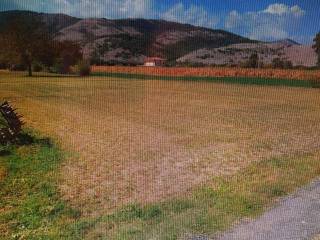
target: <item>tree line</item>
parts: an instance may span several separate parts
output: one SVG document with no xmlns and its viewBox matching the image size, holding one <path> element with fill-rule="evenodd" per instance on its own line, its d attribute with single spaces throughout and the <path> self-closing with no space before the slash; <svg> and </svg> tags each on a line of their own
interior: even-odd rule
<svg viewBox="0 0 320 240">
<path fill-rule="evenodd" d="M 54 72 L 61 73 L 69 73 L 72 66 L 82 61 L 83 57 L 80 46 L 76 43 L 69 41 L 55 41 L 49 31 L 46 25 L 39 18 L 31 16 L 19 16 L 7 22 L 0 31 L 0 63 L 3 67 L 11 69 L 27 70 L 29 76 L 32 76 L 33 70 L 37 71 L 38 70 L 49 69 Z"/>
</svg>

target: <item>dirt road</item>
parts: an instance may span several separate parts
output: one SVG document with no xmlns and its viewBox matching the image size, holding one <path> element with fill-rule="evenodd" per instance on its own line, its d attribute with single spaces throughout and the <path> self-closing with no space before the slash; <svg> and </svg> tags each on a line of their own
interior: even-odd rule
<svg viewBox="0 0 320 240">
<path fill-rule="evenodd" d="M 210 238 L 203 236 L 197 236 L 190 238 L 193 240 L 207 240 L 211 239 L 218 240 L 309 240 L 314 239 L 315 236 L 320 233 L 320 180 L 317 180 L 305 188 L 301 189 L 294 194 L 284 199 L 274 208 L 268 211 L 257 220 L 247 223 L 240 224 L 229 231 L 215 238 Z"/>
</svg>

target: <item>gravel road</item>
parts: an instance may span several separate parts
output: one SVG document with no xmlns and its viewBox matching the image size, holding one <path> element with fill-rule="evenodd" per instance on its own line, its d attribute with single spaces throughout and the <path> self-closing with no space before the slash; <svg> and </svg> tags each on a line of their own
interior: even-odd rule
<svg viewBox="0 0 320 240">
<path fill-rule="evenodd" d="M 210 239 L 219 240 L 309 240 L 314 239 L 320 232 L 320 180 L 317 180 L 308 186 L 299 190 L 294 194 L 282 200 L 272 209 L 263 214 L 263 215 L 254 221 L 240 224 L 229 231 L 217 237 L 210 238 L 206 236 L 193 236 L 187 239 L 190 240 L 212 240 Z"/>
</svg>

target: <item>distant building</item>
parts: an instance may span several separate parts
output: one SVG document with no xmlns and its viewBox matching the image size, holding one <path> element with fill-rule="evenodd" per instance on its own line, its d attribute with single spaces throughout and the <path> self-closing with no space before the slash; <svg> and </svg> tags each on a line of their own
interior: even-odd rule
<svg viewBox="0 0 320 240">
<path fill-rule="evenodd" d="M 144 61 L 144 66 L 154 67 L 157 66 L 163 66 L 165 64 L 166 60 L 166 59 L 158 57 L 147 57 Z"/>
</svg>

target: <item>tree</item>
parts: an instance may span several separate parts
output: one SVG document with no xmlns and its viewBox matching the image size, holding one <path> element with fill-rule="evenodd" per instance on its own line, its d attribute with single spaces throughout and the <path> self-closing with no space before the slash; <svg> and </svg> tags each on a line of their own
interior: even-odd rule
<svg viewBox="0 0 320 240">
<path fill-rule="evenodd" d="M 289 69 L 293 68 L 293 64 L 292 62 L 288 60 L 284 60 L 280 58 L 274 58 L 272 61 L 272 67 L 274 68 L 285 69 Z"/>
<path fill-rule="evenodd" d="M 69 41 L 64 41 L 62 42 L 55 42 L 55 60 L 56 68 L 55 70 L 60 73 L 69 73 L 70 71 L 70 67 L 78 63 L 83 57 L 79 44 Z"/>
<path fill-rule="evenodd" d="M 249 59 L 246 63 L 246 67 L 252 68 L 256 68 L 259 67 L 259 57 L 257 53 L 253 53 L 249 58 Z"/>
<path fill-rule="evenodd" d="M 291 61 L 287 60 L 285 60 L 284 63 L 284 65 L 283 65 L 285 69 L 292 69 L 293 67 L 293 63 Z"/>
<path fill-rule="evenodd" d="M 1 59 L 6 61 L 9 65 L 16 64 L 22 64 L 26 66 L 28 70 L 28 75 L 32 77 L 32 64 L 37 61 L 46 64 L 52 64 L 53 58 L 53 44 L 51 40 L 51 37 L 46 30 L 44 23 L 37 18 L 29 15 L 22 15 L 11 20 L 6 24 L 4 28 L 0 34 L 0 39 L 1 49 L 0 51 Z"/>
<path fill-rule="evenodd" d="M 284 67 L 284 62 L 279 58 L 274 58 L 272 61 L 272 67 L 274 68 L 278 68 L 283 69 Z"/>
<path fill-rule="evenodd" d="M 314 39 L 314 43 L 313 47 L 315 50 L 318 56 L 318 65 L 320 68 L 320 32 L 319 32 Z"/>
</svg>

